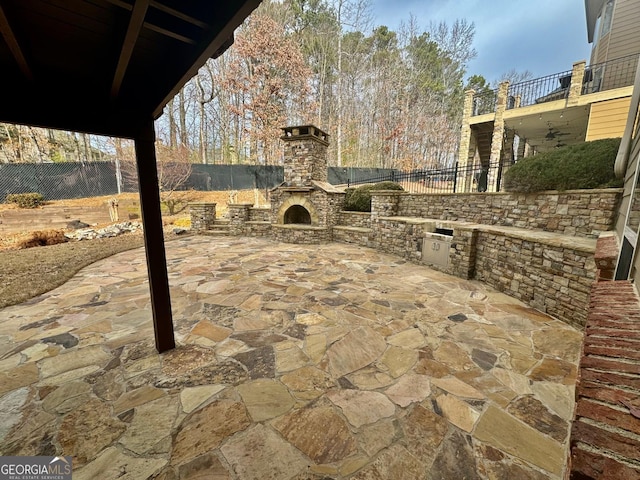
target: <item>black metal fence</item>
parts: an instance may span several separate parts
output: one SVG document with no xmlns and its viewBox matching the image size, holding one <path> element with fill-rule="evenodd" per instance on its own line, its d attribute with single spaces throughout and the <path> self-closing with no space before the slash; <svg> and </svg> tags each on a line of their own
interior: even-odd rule
<svg viewBox="0 0 640 480">
<path fill-rule="evenodd" d="M 489 175 L 497 175 L 497 186 L 501 184 L 502 170 L 500 164 L 482 165 L 473 165 L 462 167 L 457 164 L 453 167 L 406 171 L 393 171 L 389 173 L 355 181 L 348 182 L 346 187 L 352 187 L 364 184 L 372 184 L 389 181 L 401 184 L 405 191 L 412 193 L 444 193 L 475 192 L 483 192 L 487 190 Z"/>
<path fill-rule="evenodd" d="M 510 109 L 548 102 L 567 98 L 570 90 L 571 78 L 572 71 L 570 70 L 515 84 L 509 86 L 507 104 L 506 108 Z"/>
<path fill-rule="evenodd" d="M 497 89 L 474 94 L 473 103 L 471 116 L 476 116 L 494 112 L 495 110 L 497 98 Z"/>
<path fill-rule="evenodd" d="M 582 94 L 587 94 L 629 86 L 633 85 L 639 57 L 638 53 L 605 62 L 591 65 L 585 69 L 585 76 L 582 88 Z"/>
</svg>

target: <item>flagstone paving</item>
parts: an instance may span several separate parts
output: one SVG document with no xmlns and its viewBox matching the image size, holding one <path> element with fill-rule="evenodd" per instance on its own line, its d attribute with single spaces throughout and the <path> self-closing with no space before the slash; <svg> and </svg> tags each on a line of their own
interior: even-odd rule
<svg viewBox="0 0 640 480">
<path fill-rule="evenodd" d="M 564 470 L 582 333 L 480 283 L 458 279 L 373 250 L 342 244 L 306 246 L 275 243 L 264 239 L 192 237 L 168 243 L 168 260 L 177 348 L 160 356 L 155 351 L 143 249 L 122 253 L 85 268 L 65 285 L 26 303 L 0 310 L 0 455 L 73 455 L 75 479 L 274 479 L 278 480 L 367 479 L 560 479 Z"/>
</svg>

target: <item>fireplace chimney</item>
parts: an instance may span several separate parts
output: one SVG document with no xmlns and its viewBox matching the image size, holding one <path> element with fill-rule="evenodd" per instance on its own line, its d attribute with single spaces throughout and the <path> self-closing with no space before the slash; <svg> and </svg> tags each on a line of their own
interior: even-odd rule
<svg viewBox="0 0 640 480">
<path fill-rule="evenodd" d="M 311 181 L 327 182 L 327 151 L 329 135 L 313 125 L 295 126 L 282 128 L 284 135 L 280 138 L 285 142 L 284 155 L 284 180 L 286 185 L 292 187 L 311 186 Z"/>
</svg>

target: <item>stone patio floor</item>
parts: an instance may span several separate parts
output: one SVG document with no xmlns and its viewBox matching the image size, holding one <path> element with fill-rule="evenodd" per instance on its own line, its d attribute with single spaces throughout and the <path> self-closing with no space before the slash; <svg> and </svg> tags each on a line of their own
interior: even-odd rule
<svg viewBox="0 0 640 480">
<path fill-rule="evenodd" d="M 4 455 L 73 455 L 75 479 L 354 479 L 557 479 L 563 476 L 582 333 L 478 282 L 458 279 L 374 250 L 338 243 L 316 246 L 281 244 L 262 239 L 190 237 L 168 243 L 168 261 L 178 349 L 159 356 L 155 351 L 143 249 L 122 253 L 84 269 L 65 285 L 29 302 L 0 310 L 0 453 Z"/>
</svg>

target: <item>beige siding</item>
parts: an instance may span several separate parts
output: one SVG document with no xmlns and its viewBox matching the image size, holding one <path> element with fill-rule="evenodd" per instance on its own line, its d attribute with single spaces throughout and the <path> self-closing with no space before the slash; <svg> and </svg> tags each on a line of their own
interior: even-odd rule
<svg viewBox="0 0 640 480">
<path fill-rule="evenodd" d="M 640 285 L 640 252 L 638 252 L 639 245 L 637 243 L 635 246 L 635 256 L 633 262 L 631 273 L 637 289 Z M 632 149 L 630 160 L 632 162 L 637 166 L 640 159 L 640 136 L 636 136 Z M 634 204 L 637 204 L 638 200 L 634 200 Z M 636 196 L 640 194 L 640 192 L 636 192 Z"/>
<path fill-rule="evenodd" d="M 622 137 L 625 128 L 630 106 L 631 96 L 617 99 L 591 104 L 591 111 L 587 130 L 586 141 L 596 140 L 606 138 L 615 138 Z"/>
<path fill-rule="evenodd" d="M 640 0 L 616 0 L 616 2 L 610 34 L 609 43 L 606 56 L 608 60 L 622 57 L 640 52 Z"/>
<path fill-rule="evenodd" d="M 625 179 L 623 196 L 619 207 L 615 229 L 619 239 L 622 239 L 624 234 L 624 229 L 627 221 L 626 217 L 632 192 L 634 187 L 633 183 L 635 179 L 635 169 L 638 167 L 640 151 L 640 137 L 637 136 L 634 147 L 630 156 Z"/>
</svg>

